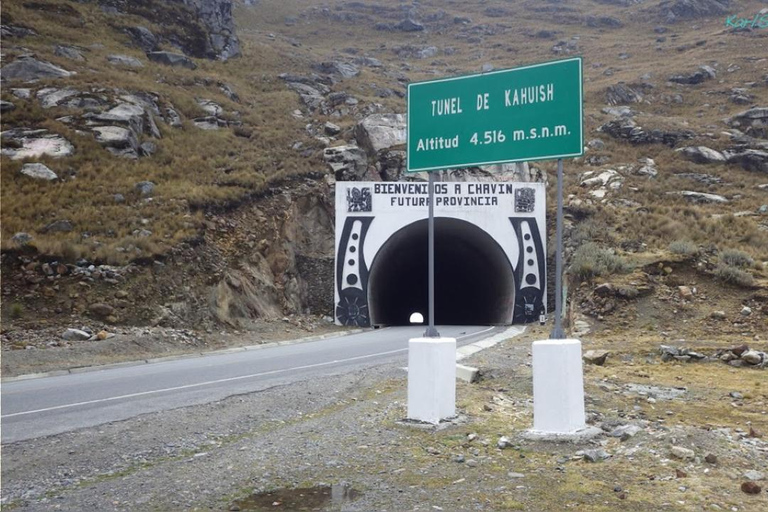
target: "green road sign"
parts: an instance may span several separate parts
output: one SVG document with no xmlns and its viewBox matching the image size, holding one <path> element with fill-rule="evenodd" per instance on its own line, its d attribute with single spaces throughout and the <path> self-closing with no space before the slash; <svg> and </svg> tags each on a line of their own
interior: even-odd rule
<svg viewBox="0 0 768 512">
<path fill-rule="evenodd" d="M 428 171 L 520 161 L 574 157 L 583 155 L 582 102 L 582 59 L 578 57 L 565 60 L 549 62 L 475 75 L 463 76 L 409 84 L 407 116 L 407 171 L 412 172 Z"/>
</svg>

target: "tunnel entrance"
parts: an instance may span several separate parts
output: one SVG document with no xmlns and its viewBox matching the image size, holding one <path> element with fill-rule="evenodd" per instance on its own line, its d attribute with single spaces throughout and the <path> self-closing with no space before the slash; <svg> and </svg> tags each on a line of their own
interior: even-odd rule
<svg viewBox="0 0 768 512">
<path fill-rule="evenodd" d="M 435 323 L 439 325 L 504 325 L 512 322 L 515 297 L 515 282 L 512 266 L 500 245 L 486 232 L 470 222 L 453 218 L 437 217 L 435 221 Z M 428 318 L 428 220 L 419 220 L 397 231 L 383 244 L 372 263 L 369 281 L 368 301 L 372 324 L 380 326 L 408 325 L 411 313 L 418 312 Z"/>
</svg>

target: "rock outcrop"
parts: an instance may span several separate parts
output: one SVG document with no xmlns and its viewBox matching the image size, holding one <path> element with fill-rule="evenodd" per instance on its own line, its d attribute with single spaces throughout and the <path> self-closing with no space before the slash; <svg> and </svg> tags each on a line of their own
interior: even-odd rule
<svg viewBox="0 0 768 512">
<path fill-rule="evenodd" d="M 726 159 L 723 154 L 710 148 L 703 146 L 691 146 L 687 147 L 684 147 L 677 150 L 679 152 L 687 159 L 699 164 L 720 163 L 725 163 Z"/>
<path fill-rule="evenodd" d="M 691 191 L 681 191 L 679 192 L 668 192 L 669 195 L 678 195 L 694 203 L 713 203 L 720 204 L 729 203 L 728 199 L 720 195 Z"/>
<path fill-rule="evenodd" d="M 643 100 L 643 95 L 631 87 L 623 83 L 621 83 L 610 86 L 606 89 L 606 99 L 608 104 L 616 106 L 617 105 L 626 105 L 630 103 L 641 103 Z"/>
<path fill-rule="evenodd" d="M 404 114 L 374 114 L 363 119 L 355 128 L 355 136 L 359 145 L 371 155 L 378 154 L 379 151 L 401 145 L 406 144 L 406 119 Z"/>
<path fill-rule="evenodd" d="M 224 60 L 241 55 L 240 44 L 236 34 L 232 10 L 232 0 L 167 0 L 163 2 L 127 2 L 123 0 L 98 0 L 99 4 L 116 14 L 129 14 L 142 17 L 163 28 L 155 35 L 142 26 L 124 27 L 134 43 L 146 52 L 156 50 L 160 39 L 176 47 L 181 48 L 184 53 L 193 57 Z M 156 36 L 154 40 L 151 35 Z"/>
<path fill-rule="evenodd" d="M 192 70 L 196 70 L 197 66 L 191 59 L 182 54 L 165 51 L 152 51 L 147 53 L 147 56 L 151 61 L 174 67 L 183 67 Z"/>
<path fill-rule="evenodd" d="M 716 72 L 711 66 L 701 66 L 698 70 L 692 73 L 675 75 L 670 77 L 669 81 L 680 84 L 687 85 L 696 85 L 711 79 L 716 78 Z"/>
<path fill-rule="evenodd" d="M 734 163 L 739 165 L 745 169 L 751 171 L 768 173 L 768 151 L 764 151 L 755 149 L 746 149 L 742 150 L 725 151 L 724 155 L 727 159 L 729 163 Z"/>
<path fill-rule="evenodd" d="M 365 151 L 354 145 L 344 145 L 324 149 L 324 159 L 329 165 L 334 173 L 336 179 L 342 181 L 359 181 L 365 179 L 368 169 L 368 161 Z"/>
<path fill-rule="evenodd" d="M 34 179 L 48 181 L 53 181 L 58 179 L 58 176 L 49 168 L 45 165 L 40 163 L 28 163 L 23 165 L 20 173 Z"/>
<path fill-rule="evenodd" d="M 751 136 L 761 138 L 768 138 L 768 107 L 755 107 L 739 113 L 727 120 L 727 123 L 732 127 L 738 128 L 742 131 Z"/>
<path fill-rule="evenodd" d="M 131 39 L 139 48 L 148 53 L 157 50 L 159 41 L 157 36 L 147 28 L 143 26 L 134 26 L 125 28 L 125 31 Z"/>
<path fill-rule="evenodd" d="M 181 0 L 187 5 L 193 8 L 201 21 L 208 31 L 208 44 L 206 50 L 206 55 L 213 55 L 216 59 L 224 60 L 241 55 L 239 40 L 236 35 L 234 20 L 232 14 L 232 0 Z"/>
<path fill-rule="evenodd" d="M 0 70 L 0 76 L 3 81 L 23 81 L 27 82 L 37 80 L 49 78 L 65 78 L 75 74 L 46 61 L 42 61 L 32 57 L 20 57 L 12 62 L 4 66 Z"/>
<path fill-rule="evenodd" d="M 667 0 L 660 3 L 657 9 L 659 15 L 665 22 L 672 23 L 698 18 L 724 15 L 729 12 L 732 3 L 731 0 Z"/>
<path fill-rule="evenodd" d="M 67 58 L 71 60 L 80 61 L 84 61 L 86 60 L 82 52 L 84 51 L 81 49 L 73 46 L 59 45 L 55 45 L 54 50 L 54 54 L 57 56 Z"/>
<path fill-rule="evenodd" d="M 611 121 L 601 126 L 599 130 L 616 138 L 628 140 L 631 144 L 639 144 L 662 143 L 672 147 L 681 141 L 693 138 L 695 134 L 689 130 L 677 131 L 651 130 L 647 131 L 640 126 L 631 119 L 626 119 L 622 118 Z"/>
<path fill-rule="evenodd" d="M 2 154 L 14 160 L 29 158 L 37 158 L 42 156 L 61 157 L 68 156 L 74 153 L 74 147 L 70 142 L 60 135 L 48 131 L 44 129 L 28 129 L 20 128 L 2 132 L 1 136 L 5 143 L 2 149 Z"/>
<path fill-rule="evenodd" d="M 138 59 L 134 57 L 129 56 L 120 54 L 113 54 L 107 56 L 108 62 L 112 64 L 117 66 L 121 66 L 133 68 L 140 68 L 145 65 Z"/>
</svg>

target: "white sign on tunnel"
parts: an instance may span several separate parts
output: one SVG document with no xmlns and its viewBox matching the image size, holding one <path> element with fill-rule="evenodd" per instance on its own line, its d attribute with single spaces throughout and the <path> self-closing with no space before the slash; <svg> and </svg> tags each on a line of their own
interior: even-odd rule
<svg viewBox="0 0 768 512">
<path fill-rule="evenodd" d="M 435 186 L 435 226 L 436 324 L 499 325 L 534 322 L 546 309 L 546 269 L 545 190 L 543 183 L 493 182 L 437 182 Z M 412 312 L 427 316 L 427 244 L 428 184 L 420 182 L 336 182 L 336 201 L 335 322 L 341 325 L 407 325 Z"/>
</svg>

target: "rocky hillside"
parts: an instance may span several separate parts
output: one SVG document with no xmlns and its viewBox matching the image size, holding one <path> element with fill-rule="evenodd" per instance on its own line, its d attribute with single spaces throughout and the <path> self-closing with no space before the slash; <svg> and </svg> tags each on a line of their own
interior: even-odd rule
<svg viewBox="0 0 768 512">
<path fill-rule="evenodd" d="M 2 244 L 4 348 L 25 346 L 16 330 L 52 324 L 145 325 L 251 328 L 257 321 L 331 312 L 333 181 L 424 179 L 404 176 L 405 91 L 408 81 L 502 68 L 574 55 L 584 56 L 586 156 L 566 164 L 571 327 L 595 336 L 614 336 L 617 331 L 674 337 L 707 334 L 752 338 L 768 331 L 768 29 L 758 23 L 768 5 L 762 1 L 696 0 L 578 0 L 461 2 L 428 0 L 412 3 L 290 0 L 44 1 L 7 0 L 2 10 Z M 445 179 L 547 180 L 551 163 L 452 171 Z"/>
</svg>

